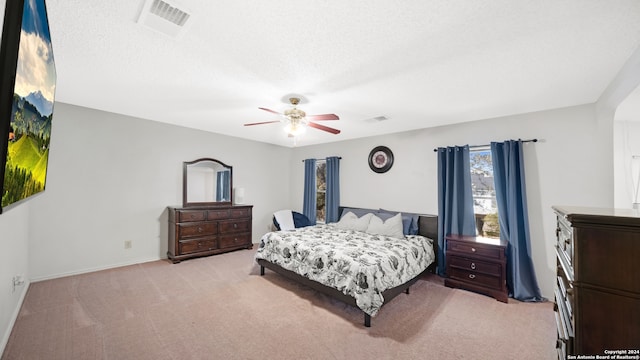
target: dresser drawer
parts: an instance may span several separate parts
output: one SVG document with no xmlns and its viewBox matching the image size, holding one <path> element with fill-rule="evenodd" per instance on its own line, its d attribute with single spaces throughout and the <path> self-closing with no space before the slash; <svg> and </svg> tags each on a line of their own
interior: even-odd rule
<svg viewBox="0 0 640 360">
<path fill-rule="evenodd" d="M 241 233 L 243 234 L 228 235 L 220 236 L 218 242 L 220 248 L 224 248 L 237 246 L 241 246 L 251 244 L 251 233 Z"/>
<path fill-rule="evenodd" d="M 558 288 L 554 289 L 555 299 L 555 304 L 554 309 L 556 312 L 556 323 L 557 329 L 558 339 L 564 343 L 565 347 L 571 347 L 574 336 L 575 335 L 573 321 L 572 317 L 568 314 L 565 301 L 560 293 Z"/>
<path fill-rule="evenodd" d="M 167 258 L 175 264 L 188 259 L 203 256 L 209 256 L 237 250 L 244 248 L 249 249 L 253 248 L 252 239 L 252 205 L 233 205 L 221 204 L 210 206 L 200 205 L 186 208 L 168 207 L 168 235 Z"/>
<path fill-rule="evenodd" d="M 178 234 L 180 239 L 184 238 L 211 235 L 215 235 L 217 232 L 218 226 L 216 222 L 201 222 L 197 223 L 185 223 L 177 224 L 178 230 Z"/>
<path fill-rule="evenodd" d="M 561 252 L 568 264 L 566 265 L 573 266 L 574 252 L 574 247 L 573 232 L 569 225 L 566 222 L 564 218 L 558 217 L 556 233 L 557 235 L 557 247 Z"/>
<path fill-rule="evenodd" d="M 250 217 L 251 215 L 251 208 L 234 208 L 230 210 L 229 218 L 243 218 Z"/>
<path fill-rule="evenodd" d="M 494 263 L 479 261 L 474 259 L 470 259 L 457 256 L 450 256 L 447 260 L 451 267 L 459 268 L 463 270 L 468 270 L 495 276 L 500 277 L 502 273 L 502 265 L 499 263 Z"/>
<path fill-rule="evenodd" d="M 462 254 L 468 254 L 466 255 L 481 257 L 487 259 L 494 259 L 498 260 L 503 259 L 504 255 L 503 249 L 499 247 L 485 246 L 480 245 L 467 242 L 463 242 L 454 240 L 447 240 L 447 250 L 456 252 Z"/>
<path fill-rule="evenodd" d="M 217 243 L 215 238 L 208 238 L 204 239 L 184 240 L 179 242 L 179 254 L 186 254 L 205 251 L 208 251 L 217 249 Z"/>
<path fill-rule="evenodd" d="M 232 233 L 239 232 L 246 232 L 251 230 L 251 221 L 248 219 L 240 219 L 236 220 L 226 220 L 218 222 L 219 226 L 219 230 L 220 234 Z"/>
<path fill-rule="evenodd" d="M 472 271 L 468 270 L 464 270 L 455 268 L 449 268 L 448 274 L 452 279 L 456 279 L 471 284 L 492 288 L 497 290 L 501 290 L 503 285 L 499 276 L 493 276 Z"/>
<path fill-rule="evenodd" d="M 180 211 L 176 212 L 177 216 L 177 222 L 193 222 L 202 221 L 206 220 L 206 211 L 202 210 L 182 210 L 184 211 Z"/>
<path fill-rule="evenodd" d="M 229 217 L 229 212 L 231 212 L 227 209 L 213 209 L 207 211 L 207 218 L 208 220 L 212 220 L 225 219 Z"/>
</svg>

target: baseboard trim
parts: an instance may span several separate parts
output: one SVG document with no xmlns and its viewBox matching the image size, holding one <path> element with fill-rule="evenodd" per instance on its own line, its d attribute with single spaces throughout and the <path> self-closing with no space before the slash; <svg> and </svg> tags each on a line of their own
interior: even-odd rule
<svg viewBox="0 0 640 360">
<path fill-rule="evenodd" d="M 31 278 L 31 282 L 36 282 L 54 279 L 70 276 L 111 269 L 125 266 L 129 266 L 139 264 L 165 259 L 167 258 L 156 257 L 151 258 L 147 258 L 137 259 L 125 262 L 113 264 L 97 267 L 84 269 L 61 273 Z"/>
<path fill-rule="evenodd" d="M 0 345 L 0 358 L 4 353 L 5 349 L 14 326 L 17 320 L 17 318 L 21 309 L 29 287 L 31 283 L 29 280 L 25 280 L 25 285 L 20 288 L 22 288 L 22 292 L 13 313 L 7 328 L 2 338 Z"/>
</svg>

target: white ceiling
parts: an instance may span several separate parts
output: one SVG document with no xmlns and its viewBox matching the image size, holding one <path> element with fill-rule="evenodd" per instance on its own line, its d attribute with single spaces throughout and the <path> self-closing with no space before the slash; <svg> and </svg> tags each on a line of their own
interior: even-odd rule
<svg viewBox="0 0 640 360">
<path fill-rule="evenodd" d="M 264 107 L 281 112 L 287 108 L 290 93 L 304 97 L 300 107 L 309 114 L 335 113 L 342 119 L 322 123 L 343 130 L 338 136 L 310 128 L 296 146 L 316 144 L 595 102 L 640 43 L 640 0 L 366 0 L 332 1 L 166 0 L 191 14 L 185 34 L 175 39 L 137 24 L 145 0 L 46 0 L 58 78 L 56 96 L 57 101 L 285 146 L 294 146 L 278 124 L 244 127 L 244 123 L 277 120 L 276 116 L 257 108 Z M 370 118 L 384 115 L 390 119 L 379 123 Z"/>
</svg>

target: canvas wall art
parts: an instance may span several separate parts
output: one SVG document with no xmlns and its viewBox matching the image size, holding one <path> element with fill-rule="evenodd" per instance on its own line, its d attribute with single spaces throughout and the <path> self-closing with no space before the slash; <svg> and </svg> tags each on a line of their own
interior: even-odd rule
<svg viewBox="0 0 640 360">
<path fill-rule="evenodd" d="M 9 0 L 6 4 L 0 59 L 0 67 L 3 77 L 0 92 L 0 124 L 5 134 L 0 141 L 0 159 L 4 165 L 0 174 L 2 195 L 0 211 L 45 190 L 46 183 L 56 83 L 56 73 L 45 0 Z"/>
</svg>

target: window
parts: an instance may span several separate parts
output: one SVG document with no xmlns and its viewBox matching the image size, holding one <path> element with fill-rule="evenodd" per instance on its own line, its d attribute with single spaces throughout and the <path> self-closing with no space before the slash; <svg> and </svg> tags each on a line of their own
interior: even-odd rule
<svg viewBox="0 0 640 360">
<path fill-rule="evenodd" d="M 316 221 L 319 223 L 324 223 L 326 218 L 326 208 L 325 204 L 326 194 L 326 160 L 318 160 L 316 164 Z"/>
<path fill-rule="evenodd" d="M 470 165 L 472 189 L 474 204 L 474 211 L 476 219 L 476 225 L 477 235 L 494 238 L 499 238 L 499 233 L 498 210 L 494 182 L 492 161 L 490 148 L 486 147 L 482 147 L 470 151 Z"/>
</svg>

